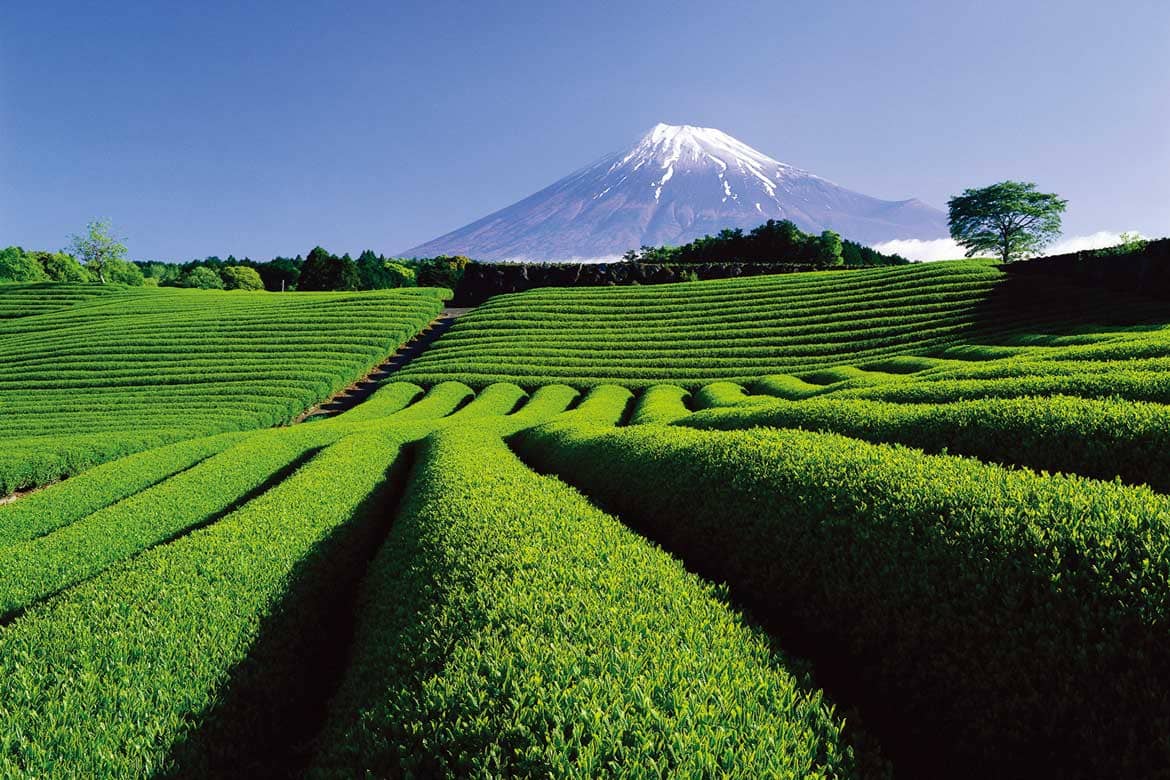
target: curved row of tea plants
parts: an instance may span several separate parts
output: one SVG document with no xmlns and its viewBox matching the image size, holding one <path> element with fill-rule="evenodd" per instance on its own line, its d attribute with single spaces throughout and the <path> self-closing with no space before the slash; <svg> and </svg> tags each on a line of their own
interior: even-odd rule
<svg viewBox="0 0 1170 780">
<path fill-rule="evenodd" d="M 445 291 L 419 290 L 353 294 L 304 294 L 292 296 L 167 289 L 114 291 L 39 314 L 0 321 L 0 495 L 57 479 L 106 460 L 180 439 L 280 424 L 351 383 L 421 330 L 439 313 Z M 0 303 L 16 295 L 24 286 L 0 286 Z"/>
<path fill-rule="evenodd" d="M 815 689 L 789 670 L 761 636 L 729 611 L 711 588 L 558 481 L 534 474 L 514 457 L 493 430 L 470 427 L 449 428 L 425 440 L 397 523 L 371 567 L 362 599 L 353 663 L 337 698 L 310 776 L 489 776 L 600 777 L 627 771 L 656 776 L 844 777 L 856 772 L 840 721 Z M 584 413 L 605 418 L 604 408 Z"/>
<path fill-rule="evenodd" d="M 810 273 L 649 287 L 544 289 L 497 297 L 461 319 L 435 346 L 405 369 L 401 378 L 425 384 L 452 379 L 477 387 L 500 380 L 532 387 L 552 381 L 583 387 L 611 383 L 640 388 L 668 382 L 693 390 L 717 380 L 749 383 L 773 374 L 810 375 L 838 367 L 873 369 L 882 374 L 889 365 L 903 372 L 918 370 L 909 362 L 943 355 L 942 367 L 990 357 L 1048 362 L 1080 355 L 1096 361 L 1120 359 L 1112 341 L 1140 333 L 1147 355 L 1170 356 L 1170 331 L 1139 331 L 1132 324 L 1170 320 L 1166 303 L 1068 285 L 1059 280 L 1011 277 L 984 263 L 957 262 L 878 269 L 847 274 Z"/>
<path fill-rule="evenodd" d="M 805 637 L 812 660 L 827 659 L 846 669 L 846 679 L 895 757 L 925 769 L 938 760 L 966 776 L 1149 776 L 1170 763 L 1170 643 L 1170 499 L 1143 489 L 1073 477 L 1049 476 L 819 433 L 788 430 L 708 431 L 649 425 L 612 430 L 562 424 L 527 430 L 517 440 L 519 454 L 542 471 L 559 475 L 673 551 L 698 571 L 729 583 L 733 593 L 780 632 Z"/>
<path fill-rule="evenodd" d="M 528 397 L 514 385 L 489 388 L 474 399 L 466 386 L 446 382 L 423 395 L 417 385 L 388 385 L 372 397 L 383 414 L 344 415 L 316 423 L 184 442 L 108 463 L 0 508 L 1 582 L 7 624 L 0 633 L 0 711 L 5 723 L 0 775 L 133 777 L 170 772 L 191 776 L 283 773 L 317 728 L 305 712 L 323 705 L 327 675 L 304 676 L 305 665 L 328 664 L 343 636 L 341 598 L 357 581 L 386 530 L 395 481 L 405 476 L 398 448 L 442 426 L 481 424 L 503 433 L 543 421 L 564 410 L 578 393 L 570 388 L 549 386 Z"/>
<path fill-rule="evenodd" d="M 1103 479 L 1120 478 L 1132 484 L 1145 484 L 1165 493 L 1170 490 L 1170 405 L 1065 397 L 986 399 L 937 404 L 902 404 L 831 397 L 792 401 L 742 394 L 742 389 L 732 384 L 717 400 L 724 403 L 710 403 L 716 386 L 706 387 L 698 395 L 701 405 L 715 407 L 684 415 L 659 413 L 654 422 L 672 422 L 694 428 L 733 430 L 757 427 L 790 428 L 839 433 L 877 443 L 897 443 L 937 453 L 946 452 L 1052 472 L 1059 471 Z"/>
</svg>

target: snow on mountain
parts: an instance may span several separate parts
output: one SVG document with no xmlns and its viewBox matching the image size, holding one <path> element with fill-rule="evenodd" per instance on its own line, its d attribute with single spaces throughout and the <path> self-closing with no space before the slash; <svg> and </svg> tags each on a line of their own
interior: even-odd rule
<svg viewBox="0 0 1170 780">
<path fill-rule="evenodd" d="M 856 193 L 810 173 L 778 161 L 716 129 L 658 124 L 628 150 L 609 155 L 520 201 L 461 228 L 405 252 L 409 256 L 461 254 L 488 261 L 513 260 L 542 261 L 612 258 L 642 245 L 681 244 L 725 228 L 751 228 L 769 219 L 789 219 L 805 231 L 833 230 L 850 239 L 867 244 L 898 239 L 935 239 L 947 236 L 946 215 L 918 200 L 886 201 Z"/>
</svg>

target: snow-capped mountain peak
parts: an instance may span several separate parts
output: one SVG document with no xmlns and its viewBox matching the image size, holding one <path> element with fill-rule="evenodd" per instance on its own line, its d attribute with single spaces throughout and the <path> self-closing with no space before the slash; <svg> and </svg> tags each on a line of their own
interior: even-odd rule
<svg viewBox="0 0 1170 780">
<path fill-rule="evenodd" d="M 625 151 L 609 155 L 528 198 L 454 232 L 408 251 L 417 256 L 456 252 L 485 260 L 550 260 L 610 258 L 642 245 L 679 244 L 724 228 L 750 228 L 770 218 L 791 220 L 803 229 L 815 232 L 830 228 L 855 241 L 875 242 L 899 238 L 938 238 L 947 235 L 944 214 L 918 201 L 884 201 L 852 192 L 812 174 L 772 158 L 717 129 L 687 125 L 657 124 Z"/>
</svg>

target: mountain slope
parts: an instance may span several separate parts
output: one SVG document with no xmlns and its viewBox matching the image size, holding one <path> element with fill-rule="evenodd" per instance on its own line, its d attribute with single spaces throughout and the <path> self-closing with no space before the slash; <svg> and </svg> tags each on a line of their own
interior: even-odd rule
<svg viewBox="0 0 1170 780">
<path fill-rule="evenodd" d="M 458 252 L 483 260 L 533 260 L 598 259 L 616 256 L 642 245 L 681 244 L 724 228 L 751 228 L 770 218 L 791 220 L 805 231 L 818 232 L 829 228 L 852 240 L 868 244 L 899 238 L 933 239 L 947 236 L 945 214 L 917 200 L 885 201 L 854 192 L 805 171 L 779 162 L 716 129 L 658 124 L 629 150 L 609 155 L 525 199 L 459 229 L 405 252 L 416 257 Z"/>
</svg>

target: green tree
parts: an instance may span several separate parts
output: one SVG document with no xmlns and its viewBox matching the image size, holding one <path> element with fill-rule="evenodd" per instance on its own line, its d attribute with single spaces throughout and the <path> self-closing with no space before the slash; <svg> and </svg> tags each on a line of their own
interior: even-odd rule
<svg viewBox="0 0 1170 780">
<path fill-rule="evenodd" d="M 355 263 L 359 274 L 361 289 L 384 289 L 402 286 L 396 277 L 387 271 L 387 262 L 385 258 L 374 254 L 371 250 L 364 250 Z"/>
<path fill-rule="evenodd" d="M 444 287 L 453 290 L 457 287 L 467 267 L 472 261 L 468 257 L 460 255 L 452 256 L 443 255 L 420 262 L 417 274 L 418 284 L 424 286 Z"/>
<path fill-rule="evenodd" d="M 207 266 L 196 266 L 184 275 L 180 282 L 180 286 L 189 288 L 208 289 L 224 289 L 224 283 L 219 273 Z"/>
<path fill-rule="evenodd" d="M 386 260 L 383 264 L 385 273 L 391 282 L 389 286 L 395 288 L 416 286 L 417 280 L 415 269 L 401 263 Z"/>
<path fill-rule="evenodd" d="M 137 262 L 147 280 L 154 279 L 157 286 L 176 286 L 182 275 L 181 268 L 176 264 L 157 261 Z"/>
<path fill-rule="evenodd" d="M 828 267 L 841 265 L 844 261 L 842 256 L 843 246 L 841 236 L 833 231 L 825 230 L 815 240 L 817 256 L 816 264 Z"/>
<path fill-rule="evenodd" d="M 1038 192 L 1034 183 L 1005 181 L 983 188 L 966 190 L 948 201 L 950 233 L 952 238 L 965 248 L 967 257 L 989 253 L 997 254 L 1004 264 L 1035 254 L 1060 235 L 1061 217 L 1068 203 L 1055 194 Z"/>
<path fill-rule="evenodd" d="M 112 261 L 123 261 L 127 252 L 125 245 L 117 238 L 111 234 L 111 225 L 109 221 L 100 219 L 88 223 L 85 235 L 72 235 L 71 240 L 72 254 L 83 262 L 86 268 L 98 277 L 99 281 L 104 284 L 107 280 L 106 267 Z"/>
<path fill-rule="evenodd" d="M 145 282 L 142 270 L 135 264 L 129 261 L 121 259 L 110 259 L 105 263 L 104 270 L 106 277 L 110 282 L 130 286 L 144 286 Z"/>
<path fill-rule="evenodd" d="M 237 266 L 225 266 L 220 273 L 226 290 L 245 290 L 252 291 L 265 289 L 264 284 L 258 272 L 254 268 L 236 265 Z"/>
<path fill-rule="evenodd" d="M 0 250 L 0 282 L 25 282 L 46 281 L 48 277 L 44 270 L 31 253 L 26 253 L 21 247 L 11 246 Z"/>
<path fill-rule="evenodd" d="M 78 283 L 84 283 L 92 281 L 90 274 L 69 254 L 62 252 L 52 252 L 38 251 L 32 253 L 50 280 L 59 282 Z"/>
<path fill-rule="evenodd" d="M 313 249 L 306 258 L 299 278 L 298 289 L 305 291 L 346 291 L 360 289 L 361 281 L 356 265 L 348 255 L 339 258 L 318 246 Z"/>
<path fill-rule="evenodd" d="M 304 262 L 301 257 L 294 258 L 277 257 L 270 261 L 259 265 L 257 269 L 264 283 L 267 290 L 277 292 L 295 289 L 299 280 L 300 270 Z"/>
</svg>

